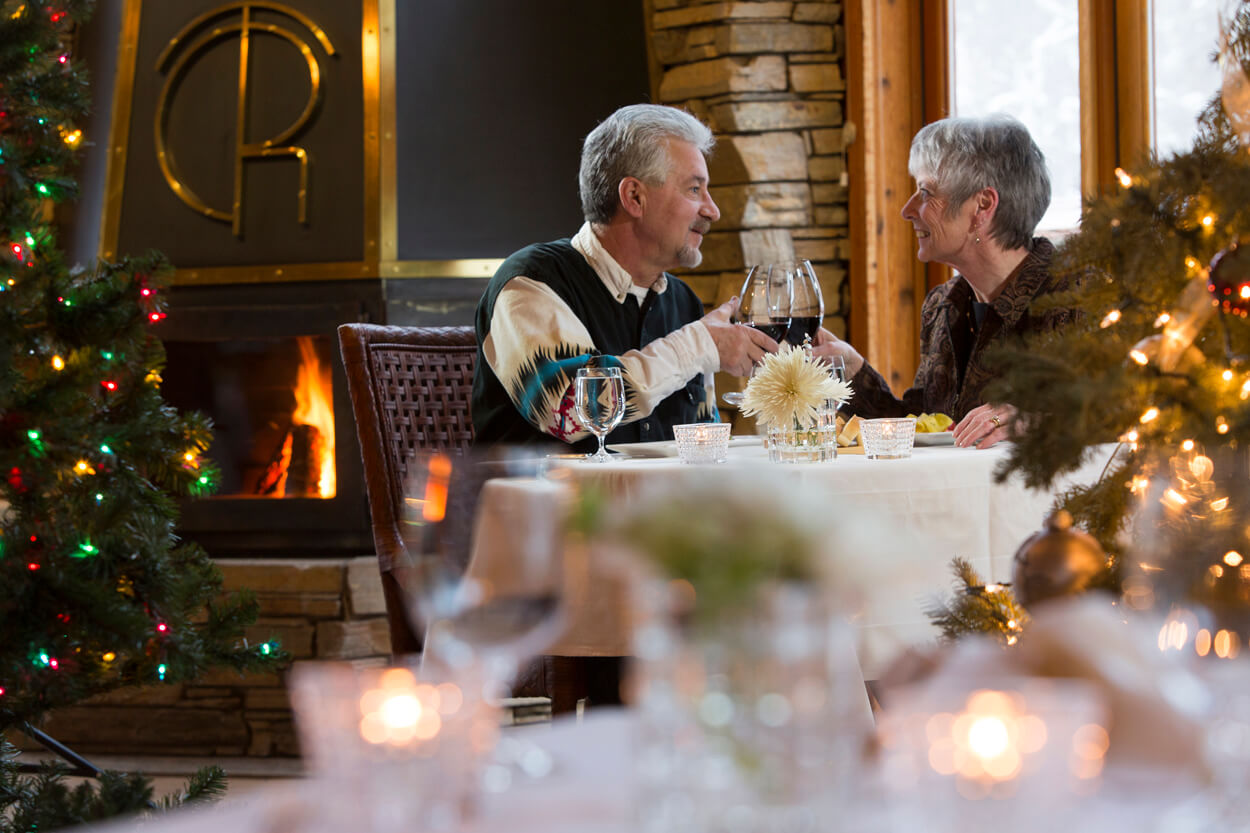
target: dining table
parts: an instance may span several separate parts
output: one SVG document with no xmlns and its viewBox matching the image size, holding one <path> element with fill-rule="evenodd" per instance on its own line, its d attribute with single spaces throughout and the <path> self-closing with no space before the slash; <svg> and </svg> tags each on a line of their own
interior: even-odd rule
<svg viewBox="0 0 1250 833">
<path fill-rule="evenodd" d="M 386 778 L 367 776 L 354 786 L 324 775 L 262 786 L 212 806 L 184 809 L 144 822 L 141 829 L 161 833 L 398 833 L 404 831 L 475 833 L 624 833 L 657 829 L 647 821 L 653 799 L 641 791 L 636 772 L 640 716 L 631 709 L 599 708 L 580 720 L 569 716 L 548 724 L 510 729 L 514 737 L 539 744 L 552 755 L 552 766 L 546 777 L 517 779 L 479 792 L 458 819 L 430 819 L 427 808 L 437 797 L 417 779 L 403 791 L 377 789 Z M 896 794 L 867 767 L 830 784 L 827 793 L 814 808 L 819 826 L 805 829 L 829 831 L 979 830 L 1002 829 L 1036 831 L 1056 829 L 1049 824 L 1062 816 L 1068 831 L 1234 829 L 1200 826 L 1199 819 L 1211 820 L 1212 808 L 1202 803 L 1199 786 L 1174 772 L 1130 766 L 1108 770 L 1093 791 L 1045 808 L 1021 801 L 993 802 L 993 826 L 975 826 L 969 817 L 960 827 L 939 825 L 939 803 Z M 133 819 L 90 827 L 98 833 L 120 833 L 137 829 Z M 977 807 L 948 808 L 957 819 Z"/>
<path fill-rule="evenodd" d="M 875 679 L 904 648 L 925 648 L 939 637 L 925 611 L 953 591 L 952 559 L 967 560 L 986 582 L 1010 583 L 1014 556 L 1024 541 L 1042 529 L 1059 493 L 1074 485 L 1092 483 L 1103 474 L 1116 446 L 1094 447 L 1080 467 L 1045 489 L 1028 488 L 1019 476 L 998 477 L 1011 448 L 1005 442 L 986 449 L 956 447 L 949 443 L 917 445 L 909 458 L 884 460 L 866 458 L 859 449 L 843 450 L 833 461 L 791 464 L 772 463 L 759 436 L 731 437 L 724 463 L 684 464 L 673 442 L 613 446 L 612 460 L 601 464 L 564 454 L 546 460 L 541 476 L 498 478 L 485 483 L 467 576 L 495 584 L 504 583 L 531 533 L 546 541 L 567 517 L 574 494 L 591 487 L 606 498 L 609 513 L 625 512 L 652 493 L 712 478 L 750 488 L 798 488 L 841 520 L 854 543 L 842 547 L 843 571 L 855 583 L 854 604 L 847 612 L 855 627 L 860 664 L 867 679 Z M 631 652 L 630 576 L 594 546 L 578 563 L 584 591 L 569 600 L 564 633 L 547 652 L 559 656 L 629 656 Z"/>
</svg>

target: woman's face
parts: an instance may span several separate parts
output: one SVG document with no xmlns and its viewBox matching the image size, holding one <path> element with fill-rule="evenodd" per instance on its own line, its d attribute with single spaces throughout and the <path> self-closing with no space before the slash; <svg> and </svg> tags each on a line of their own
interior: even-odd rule
<svg viewBox="0 0 1250 833">
<path fill-rule="evenodd" d="M 923 262 L 939 262 L 958 269 L 966 248 L 974 245 L 973 221 L 976 210 L 976 196 L 969 197 L 953 214 L 949 213 L 950 203 L 937 189 L 935 178 L 929 175 L 917 176 L 917 189 L 903 207 L 901 216 L 913 224 L 918 244 L 917 258 Z"/>
</svg>

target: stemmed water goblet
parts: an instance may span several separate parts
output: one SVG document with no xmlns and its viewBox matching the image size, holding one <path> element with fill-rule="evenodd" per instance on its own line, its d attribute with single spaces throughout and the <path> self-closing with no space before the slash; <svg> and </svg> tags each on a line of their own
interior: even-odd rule
<svg viewBox="0 0 1250 833">
<path fill-rule="evenodd" d="M 791 324 L 791 308 L 793 297 L 793 287 L 790 275 L 784 272 L 774 273 L 772 269 L 750 266 L 740 293 L 738 310 L 732 321 L 753 327 L 779 342 L 784 338 Z M 742 392 L 726 392 L 722 397 L 726 403 L 736 406 L 741 404 Z"/>
<path fill-rule="evenodd" d="M 626 410 L 624 385 L 620 367 L 586 367 L 578 370 L 575 381 L 575 414 L 578 422 L 598 439 L 598 452 L 586 456 L 587 461 L 599 463 L 607 462 L 610 458 L 605 449 L 605 438 L 620 422 Z"/>
</svg>

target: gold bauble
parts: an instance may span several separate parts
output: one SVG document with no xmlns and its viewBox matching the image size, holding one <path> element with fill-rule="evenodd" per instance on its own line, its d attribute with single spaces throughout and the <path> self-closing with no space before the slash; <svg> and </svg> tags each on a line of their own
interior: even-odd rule
<svg viewBox="0 0 1250 833">
<path fill-rule="evenodd" d="M 1013 594 L 1020 603 L 1028 607 L 1052 598 L 1074 595 L 1085 592 L 1106 567 L 1106 555 L 1098 541 L 1085 532 L 1072 528 L 1073 518 L 1066 510 L 1058 510 L 1047 519 L 1046 528 L 1027 539 L 1014 555 Z"/>
</svg>

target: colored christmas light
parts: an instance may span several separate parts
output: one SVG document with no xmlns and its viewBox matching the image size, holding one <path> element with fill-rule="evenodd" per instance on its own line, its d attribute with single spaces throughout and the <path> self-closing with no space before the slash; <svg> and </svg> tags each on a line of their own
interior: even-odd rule
<svg viewBox="0 0 1250 833">
<path fill-rule="evenodd" d="M 27 567 L 29 571 L 36 571 L 40 569 L 39 563 L 35 562 L 28 562 Z"/>
<path fill-rule="evenodd" d="M 100 383 L 103 387 L 111 392 L 115 392 L 118 388 L 117 382 L 112 380 L 104 380 Z"/>
<path fill-rule="evenodd" d="M 156 629 L 159 633 L 164 633 L 168 632 L 168 627 L 166 623 L 162 622 L 157 624 Z"/>
<path fill-rule="evenodd" d="M 167 670 L 166 664 L 162 663 L 157 666 L 158 680 L 164 681 L 166 676 Z"/>
<path fill-rule="evenodd" d="M 149 314 L 149 319 L 152 323 L 156 323 L 168 316 L 164 313 L 155 311 Z"/>
<path fill-rule="evenodd" d="M 102 444 L 98 447 L 100 451 L 105 454 L 113 454 L 112 450 L 110 446 L 106 444 Z"/>
<path fill-rule="evenodd" d="M 103 654 L 101 658 L 105 663 L 109 663 L 113 662 L 116 658 L 115 652 L 110 651 Z"/>
<path fill-rule="evenodd" d="M 95 555 L 99 552 L 98 548 L 91 544 L 90 541 L 85 541 L 80 544 L 77 552 L 73 554 L 76 557 L 83 558 Z"/>
<path fill-rule="evenodd" d="M 63 370 L 65 366 L 65 360 L 59 355 L 54 355 L 51 361 L 52 367 L 58 372 Z"/>
<path fill-rule="evenodd" d="M 111 351 L 105 350 L 101 352 L 101 356 L 107 361 L 113 361 L 115 354 Z"/>
</svg>

